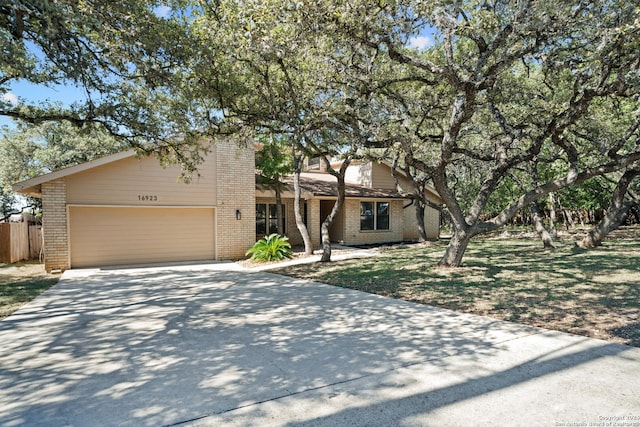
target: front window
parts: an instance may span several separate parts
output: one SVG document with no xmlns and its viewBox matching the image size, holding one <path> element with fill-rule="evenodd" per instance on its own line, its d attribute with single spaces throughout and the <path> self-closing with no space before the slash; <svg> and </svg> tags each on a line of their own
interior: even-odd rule
<svg viewBox="0 0 640 427">
<path fill-rule="evenodd" d="M 263 236 L 268 234 L 277 233 L 277 204 L 256 204 L 256 235 Z M 285 234 L 286 224 L 285 209 L 285 205 L 282 205 L 282 209 L 283 229 L 280 234 Z"/>
<path fill-rule="evenodd" d="M 376 212 L 376 229 L 381 230 L 389 230 L 389 224 L 390 226 L 389 217 L 389 202 L 376 202 L 377 207 Z"/>
<path fill-rule="evenodd" d="M 360 202 L 360 230 L 374 230 L 374 223 L 375 225 L 374 216 L 374 202 Z"/>
<path fill-rule="evenodd" d="M 256 235 L 266 235 L 266 223 L 267 223 L 266 219 L 267 205 L 265 204 L 256 204 Z"/>
<path fill-rule="evenodd" d="M 367 230 L 389 230 L 390 226 L 390 206 L 389 202 L 360 202 L 360 230 L 366 231 Z"/>
</svg>

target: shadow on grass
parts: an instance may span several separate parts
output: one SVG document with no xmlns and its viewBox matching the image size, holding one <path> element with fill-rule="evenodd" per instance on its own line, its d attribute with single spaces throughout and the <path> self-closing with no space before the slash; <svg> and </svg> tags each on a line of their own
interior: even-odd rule
<svg viewBox="0 0 640 427">
<path fill-rule="evenodd" d="M 24 304 L 32 300 L 40 294 L 58 282 L 59 278 L 42 273 L 33 275 L 22 275 L 7 273 L 0 269 L 0 320 L 14 312 Z"/>
<path fill-rule="evenodd" d="M 528 240 L 493 240 L 473 240 L 465 254 L 463 267 L 455 269 L 441 269 L 434 266 L 444 250 L 444 245 L 384 251 L 379 257 L 326 264 L 309 264 L 281 269 L 279 273 L 405 300 L 542 327 L 633 345 L 640 346 L 640 329 L 630 327 L 640 315 L 640 242 L 631 240 L 615 240 L 592 250 L 577 249 L 572 242 L 560 242 L 555 250 L 544 250 L 539 242 Z M 622 330 L 625 334 L 616 334 L 615 330 Z"/>
</svg>

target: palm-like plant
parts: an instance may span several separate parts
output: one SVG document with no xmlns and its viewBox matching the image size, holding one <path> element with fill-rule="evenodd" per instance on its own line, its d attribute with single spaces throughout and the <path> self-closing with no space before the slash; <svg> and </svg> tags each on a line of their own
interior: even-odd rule
<svg viewBox="0 0 640 427">
<path fill-rule="evenodd" d="M 257 241 L 244 255 L 251 255 L 251 260 L 260 262 L 277 261 L 287 258 L 291 258 L 292 253 L 290 244 L 288 241 L 288 237 L 273 233 Z"/>
</svg>

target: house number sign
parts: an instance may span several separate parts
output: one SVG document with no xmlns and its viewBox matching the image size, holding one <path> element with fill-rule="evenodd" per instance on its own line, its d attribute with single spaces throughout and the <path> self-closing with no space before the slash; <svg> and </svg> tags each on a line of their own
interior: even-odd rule
<svg viewBox="0 0 640 427">
<path fill-rule="evenodd" d="M 156 201 L 158 200 L 158 196 L 156 195 L 138 195 L 138 200 L 141 201 Z"/>
</svg>

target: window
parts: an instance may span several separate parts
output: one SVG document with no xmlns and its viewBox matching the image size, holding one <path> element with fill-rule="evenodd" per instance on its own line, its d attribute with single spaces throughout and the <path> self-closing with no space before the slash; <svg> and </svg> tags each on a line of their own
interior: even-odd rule
<svg viewBox="0 0 640 427">
<path fill-rule="evenodd" d="M 376 202 L 377 207 L 376 214 L 376 229 L 381 230 L 389 230 L 389 224 L 390 226 L 389 217 L 389 202 Z"/>
<path fill-rule="evenodd" d="M 390 224 L 389 215 L 389 202 L 360 202 L 360 230 L 366 231 L 367 230 L 389 230 Z"/>
<path fill-rule="evenodd" d="M 275 233 L 277 233 L 277 204 L 256 204 L 256 235 L 265 235 Z M 286 230 L 286 225 L 285 206 L 283 203 L 282 207 L 283 225 L 283 229 L 281 234 L 285 234 Z"/>
<path fill-rule="evenodd" d="M 318 157 L 314 157 L 316 158 L 312 158 L 308 159 L 307 165 L 307 169 L 310 170 L 316 170 L 320 169 L 320 158 Z"/>
</svg>

